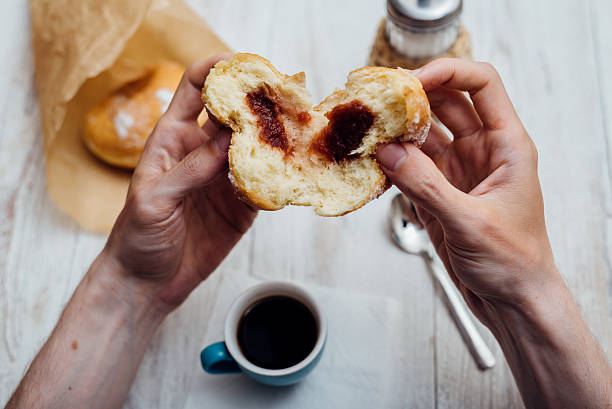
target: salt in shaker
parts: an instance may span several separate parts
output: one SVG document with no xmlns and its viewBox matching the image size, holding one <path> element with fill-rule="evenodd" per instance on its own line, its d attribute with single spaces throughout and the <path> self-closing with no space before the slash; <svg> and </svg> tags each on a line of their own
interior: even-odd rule
<svg viewBox="0 0 612 409">
<path fill-rule="evenodd" d="M 380 24 L 369 58 L 369 65 L 379 66 L 398 67 L 413 69 L 421 66 L 433 59 L 441 57 L 453 57 L 471 59 L 471 46 L 468 32 L 461 23 L 460 18 L 463 4 L 462 0 L 387 0 L 387 17 Z"/>
</svg>

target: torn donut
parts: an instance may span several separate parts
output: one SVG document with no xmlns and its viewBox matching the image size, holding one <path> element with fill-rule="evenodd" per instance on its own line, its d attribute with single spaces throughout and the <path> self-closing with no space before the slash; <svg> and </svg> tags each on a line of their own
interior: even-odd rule
<svg viewBox="0 0 612 409">
<path fill-rule="evenodd" d="M 374 157 L 377 145 L 397 141 L 410 141 L 419 146 L 423 145 L 429 129 L 431 114 L 427 98 L 419 81 L 406 70 L 377 67 L 362 68 L 349 73 L 344 90 L 337 90 L 313 109 L 306 87 L 304 72 L 289 76 L 280 73 L 264 58 L 251 54 L 235 54 L 230 60 L 217 63 L 206 79 L 202 96 L 209 115 L 219 122 L 231 128 L 233 132 L 229 153 L 230 178 L 242 198 L 255 207 L 266 210 L 277 210 L 289 205 L 313 206 L 315 213 L 322 216 L 339 216 L 357 209 L 384 192 L 389 185 Z"/>
</svg>

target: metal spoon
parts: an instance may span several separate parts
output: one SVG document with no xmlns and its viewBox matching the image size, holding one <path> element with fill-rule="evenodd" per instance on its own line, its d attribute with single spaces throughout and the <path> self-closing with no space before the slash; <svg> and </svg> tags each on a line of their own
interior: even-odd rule
<svg viewBox="0 0 612 409">
<path fill-rule="evenodd" d="M 422 255 L 447 298 L 449 308 L 462 335 L 479 368 L 483 370 L 493 367 L 496 360 L 475 326 L 461 296 L 449 277 L 441 261 L 438 256 L 430 239 L 418 218 L 413 204 L 406 196 L 399 194 L 392 199 L 390 218 L 392 236 L 396 244 L 403 250 L 411 254 Z"/>
</svg>

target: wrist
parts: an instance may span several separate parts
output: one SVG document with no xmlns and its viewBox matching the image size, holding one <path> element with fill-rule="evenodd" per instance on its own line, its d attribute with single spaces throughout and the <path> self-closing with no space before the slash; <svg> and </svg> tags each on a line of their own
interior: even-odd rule
<svg viewBox="0 0 612 409">
<path fill-rule="evenodd" d="M 544 287 L 533 287 L 537 291 L 526 292 L 519 302 L 511 303 L 488 304 L 492 319 L 489 326 L 499 343 L 511 369 L 527 408 L 546 407 L 600 407 L 600 402 L 609 402 L 612 391 L 610 383 L 611 372 L 606 357 L 601 351 L 582 318 L 570 292 L 560 275 L 556 271 Z"/>
<path fill-rule="evenodd" d="M 560 328 L 557 324 L 572 314 L 568 311 L 576 308 L 569 290 L 555 266 L 553 266 L 546 272 L 537 275 L 547 278 L 538 283 L 530 282 L 516 288 L 515 296 L 510 300 L 499 300 L 490 302 L 488 310 L 493 332 L 497 337 L 496 332 L 504 333 L 511 329 L 513 334 L 519 334 L 526 340 L 535 337 L 538 342 L 551 338 L 551 329 Z"/>
<path fill-rule="evenodd" d="M 87 274 L 86 279 L 89 285 L 96 288 L 99 295 L 114 305 L 118 310 L 127 311 L 136 318 L 159 324 L 171 310 L 163 303 L 159 301 L 157 284 L 134 276 L 124 271 L 118 261 L 104 249 L 93 262 Z"/>
<path fill-rule="evenodd" d="M 487 324 L 500 346 L 512 371 L 516 383 L 521 393 L 526 407 L 531 408 L 540 407 L 545 402 L 550 403 L 551 396 L 558 395 L 554 382 L 555 373 L 554 362 L 561 359 L 559 340 L 565 330 L 560 327 L 555 329 L 555 322 L 559 320 L 559 311 L 555 311 L 555 305 L 560 303 L 568 297 L 567 289 L 561 279 L 552 281 L 547 289 L 538 295 L 526 293 L 519 301 L 510 303 L 506 302 L 494 303 L 488 305 L 490 319 Z"/>
<path fill-rule="evenodd" d="M 123 276 L 102 252 L 95 261 L 78 286 L 63 312 L 53 332 L 30 367 L 16 394 L 16 407 L 120 407 L 125 399 L 132 381 L 144 354 L 165 314 L 150 303 L 148 297 L 142 297 L 135 291 L 126 291 L 129 285 L 121 281 Z"/>
</svg>

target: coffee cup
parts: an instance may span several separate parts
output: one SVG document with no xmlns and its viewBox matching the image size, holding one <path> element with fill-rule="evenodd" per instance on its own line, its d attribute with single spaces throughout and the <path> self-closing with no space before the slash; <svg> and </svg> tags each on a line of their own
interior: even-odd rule
<svg viewBox="0 0 612 409">
<path fill-rule="evenodd" d="M 303 289 L 291 283 L 285 282 L 266 282 L 249 288 L 236 299 L 231 306 L 225 320 L 223 341 L 212 344 L 203 349 L 200 356 L 203 369 L 210 374 L 224 374 L 242 372 L 261 383 L 276 386 L 290 385 L 302 379 L 312 371 L 319 361 L 325 346 L 327 335 L 327 325 L 318 302 Z"/>
</svg>

